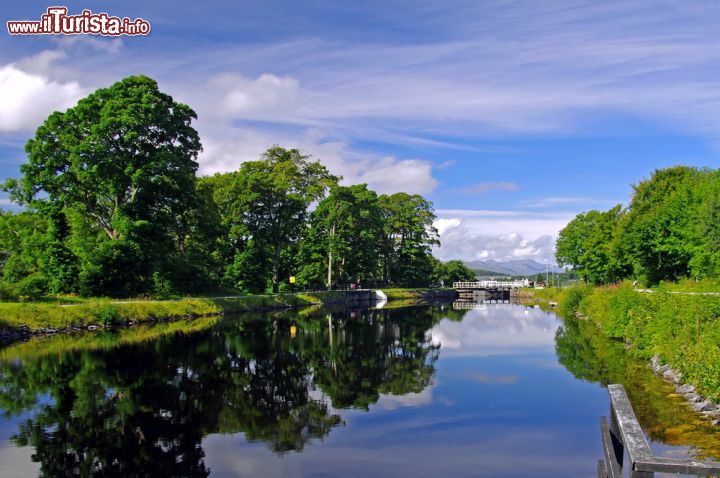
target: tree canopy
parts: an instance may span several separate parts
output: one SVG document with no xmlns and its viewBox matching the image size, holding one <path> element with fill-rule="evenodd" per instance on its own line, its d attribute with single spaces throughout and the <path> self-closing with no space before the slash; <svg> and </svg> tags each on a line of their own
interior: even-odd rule
<svg viewBox="0 0 720 478">
<path fill-rule="evenodd" d="M 635 278 L 651 284 L 688 277 L 717 277 L 720 272 L 720 228 L 719 223 L 720 171 L 677 166 L 655 171 L 651 177 L 635 185 L 630 203 L 627 207 L 617 206 L 606 212 L 590 211 L 576 216 L 560 233 L 557 243 L 556 256 L 560 264 L 572 266 L 579 276 L 592 283 L 598 284 L 614 282 L 626 278 Z"/>
<path fill-rule="evenodd" d="M 46 119 L 26 145 L 28 163 L 21 166 L 21 178 L 8 180 L 3 188 L 26 209 L 21 213 L 0 213 L 0 263 L 2 267 L 1 297 L 8 298 L 34 298 L 50 293 L 77 293 L 88 296 L 164 296 L 222 290 L 265 292 L 292 288 L 288 277 L 297 276 L 296 287 L 330 287 L 352 283 L 422 286 L 436 281 L 431 247 L 439 243 L 432 204 L 421 196 L 402 193 L 379 195 L 364 185 L 338 185 L 341 178 L 331 173 L 323 164 L 295 149 L 272 145 L 258 160 L 243 162 L 238 170 L 207 177 L 197 177 L 200 139 L 192 124 L 197 115 L 191 108 L 159 90 L 156 81 L 144 76 L 132 76 L 91 94 L 64 112 L 55 112 Z"/>
<path fill-rule="evenodd" d="M 436 217 L 431 203 L 419 195 L 410 195 L 406 193 L 396 193 L 392 195 L 384 195 L 380 197 L 380 203 L 383 210 L 384 220 L 381 255 L 382 277 L 384 283 L 395 283 L 407 286 L 418 286 L 427 283 L 427 278 L 432 276 L 432 261 L 431 250 L 432 246 L 440 244 L 438 232 L 433 223 Z"/>
<path fill-rule="evenodd" d="M 383 225 L 383 211 L 376 193 L 368 189 L 366 184 L 350 186 L 338 186 L 332 189 L 329 195 L 321 201 L 311 215 L 310 227 L 301 251 L 302 263 L 299 270 L 299 276 L 305 284 L 323 284 L 329 287 L 334 283 L 356 283 L 360 281 L 374 282 L 378 280 L 379 255 L 378 245 L 382 237 Z"/>
<path fill-rule="evenodd" d="M 229 285 L 250 290 L 263 291 L 270 286 L 277 293 L 281 280 L 291 272 L 292 256 L 304 236 L 308 217 L 308 208 L 313 202 L 322 198 L 330 187 L 337 184 L 338 178 L 330 174 L 326 168 L 317 161 L 311 161 L 297 150 L 274 146 L 267 150 L 259 161 L 244 162 L 237 172 L 216 175 L 207 181 L 219 210 L 231 244 L 230 265 L 225 276 Z"/>
<path fill-rule="evenodd" d="M 435 267 L 436 281 L 440 284 L 450 288 L 454 282 L 473 281 L 476 279 L 476 275 L 475 271 L 467 266 L 461 260 L 451 260 L 446 262 L 442 262 L 438 261 Z"/>
<path fill-rule="evenodd" d="M 113 240 L 133 233 L 132 229 L 153 222 L 168 225 L 178 211 L 184 210 L 191 199 L 197 167 L 196 158 L 201 148 L 198 133 L 190 126 L 197 114 L 186 105 L 175 102 L 169 95 L 160 92 L 156 81 L 143 76 L 133 76 L 93 93 L 65 112 L 55 112 L 39 127 L 33 139 L 29 140 L 25 147 L 29 161 L 21 166 L 22 179 L 11 186 L 14 197 L 39 209 L 56 210 L 71 208 L 87 216 Z"/>
<path fill-rule="evenodd" d="M 178 245 L 177 237 L 182 231 L 184 217 L 195 207 L 196 158 L 201 149 L 198 133 L 190 126 L 196 115 L 192 109 L 159 90 L 156 81 L 143 76 L 133 76 L 91 94 L 66 111 L 51 114 L 26 144 L 28 163 L 21 165 L 22 178 L 4 184 L 14 200 L 26 205 L 49 224 L 37 272 L 45 276 L 51 292 L 81 292 L 87 294 L 125 296 L 150 291 L 165 273 L 168 260 Z"/>
</svg>

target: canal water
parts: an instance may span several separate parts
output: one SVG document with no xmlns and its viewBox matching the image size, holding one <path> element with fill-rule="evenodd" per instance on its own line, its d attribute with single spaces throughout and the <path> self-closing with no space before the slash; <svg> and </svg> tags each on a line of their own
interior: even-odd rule
<svg viewBox="0 0 720 478">
<path fill-rule="evenodd" d="M 576 322 L 565 324 L 554 314 L 536 307 L 508 304 L 443 305 L 360 311 L 313 309 L 206 319 L 71 337 L 61 336 L 37 339 L 0 350 L 0 476 L 104 476 L 323 477 L 350 476 L 595 477 L 601 450 L 599 418 L 608 412 L 607 382 L 624 382 L 657 454 L 711 456 L 719 452 L 716 432 L 681 404 L 668 385 L 652 376 L 645 365 L 628 359 L 621 345 L 604 343 Z"/>
</svg>

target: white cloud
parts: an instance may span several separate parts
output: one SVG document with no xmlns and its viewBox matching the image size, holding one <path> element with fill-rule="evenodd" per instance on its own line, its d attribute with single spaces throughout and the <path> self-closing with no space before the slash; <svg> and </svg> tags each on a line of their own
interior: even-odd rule
<svg viewBox="0 0 720 478">
<path fill-rule="evenodd" d="M 84 47 L 104 53 L 118 53 L 123 49 L 124 45 L 122 38 L 109 38 L 97 37 L 86 35 L 74 35 L 70 36 L 65 36 L 53 37 L 53 41 L 58 44 L 60 48 L 67 49 L 75 46 L 80 47 Z"/>
<path fill-rule="evenodd" d="M 443 170 L 448 169 L 454 166 L 456 161 L 452 160 L 447 160 L 435 165 L 435 169 L 438 170 Z"/>
<path fill-rule="evenodd" d="M 458 259 L 467 260 L 477 260 L 492 259 L 502 261 L 521 259 L 533 259 L 541 262 L 546 261 L 553 262 L 555 238 L 559 232 L 575 215 L 568 213 L 560 213 L 513 211 L 461 210 L 440 210 L 436 211 L 438 218 L 434 223 L 440 234 L 441 247 L 436 247 L 434 253 L 442 260 Z"/>
<path fill-rule="evenodd" d="M 67 52 L 60 50 L 44 50 L 36 54 L 25 58 L 24 58 L 15 64 L 17 68 L 27 73 L 45 76 L 49 76 L 51 69 L 58 60 L 62 60 L 67 58 Z"/>
<path fill-rule="evenodd" d="M 572 212 L 518 211 L 496 210 L 473 210 L 439 209 L 435 212 L 439 218 L 451 218 L 460 219 L 469 232 L 478 235 L 505 235 L 509 236 L 518 235 L 533 238 L 549 235 L 554 236 L 576 215 Z"/>
<path fill-rule="evenodd" d="M 441 346 L 441 358 L 463 356 L 488 356 L 526 353 L 529 349 L 552 348 L 554 343 L 553 339 L 557 324 L 554 316 L 539 309 L 529 309 L 523 306 L 515 306 L 507 304 L 484 304 L 468 312 L 461 323 L 444 319 L 431 329 L 430 333 L 433 343 Z"/>
<path fill-rule="evenodd" d="M 426 194 L 431 193 L 438 183 L 432 175 L 432 164 L 428 161 L 413 159 L 399 159 L 393 156 L 384 156 L 378 157 L 366 156 L 355 160 L 342 160 L 337 169 L 341 174 L 344 169 L 351 174 L 344 174 L 346 184 L 359 183 L 366 183 L 373 189 L 380 193 L 405 192 L 409 193 Z"/>
<path fill-rule="evenodd" d="M 38 127 L 45 118 L 55 111 L 63 111 L 75 105 L 77 101 L 95 88 L 83 86 L 79 78 L 85 80 L 99 69 L 73 67 L 73 59 L 99 57 L 116 67 L 123 61 L 111 60 L 108 55 L 120 52 L 123 46 L 122 40 L 75 36 L 52 39 L 59 48 L 42 50 L 34 54 L 0 66 L 0 132 L 32 131 Z M 77 55 L 78 50 L 86 53 L 94 51 L 94 55 Z M 119 78 L 107 71 L 106 75 L 114 81 Z M 104 83 L 96 86 L 108 86 Z"/>
<path fill-rule="evenodd" d="M 432 162 L 419 158 L 400 158 L 390 155 L 359 151 L 329 132 L 338 129 L 306 112 L 312 107 L 313 94 L 302 89 L 298 80 L 293 77 L 264 73 L 255 78 L 234 74 L 222 74 L 213 76 L 198 87 L 181 89 L 176 96 L 194 106 L 198 113 L 197 127 L 200 133 L 204 149 L 199 159 L 201 175 L 237 170 L 242 162 L 258 159 L 267 148 L 275 144 L 285 147 L 293 147 L 321 162 L 334 174 L 342 176 L 344 184 L 366 183 L 379 193 L 403 192 L 426 194 L 434 190 L 439 182 L 434 178 Z"/>
<path fill-rule="evenodd" d="M 275 144 L 286 147 L 293 147 L 321 162 L 333 173 L 343 177 L 343 184 L 367 183 L 370 188 L 380 193 L 392 193 L 400 191 L 411 193 L 426 194 L 432 191 L 438 184 L 432 173 L 432 162 L 419 159 L 400 159 L 393 156 L 357 152 L 353 150 L 344 142 L 326 139 L 316 130 L 309 130 L 301 135 L 277 134 L 249 128 L 231 128 L 221 132 L 225 138 L 215 139 L 220 131 L 201 131 L 204 150 L 199 159 L 201 174 L 210 174 L 238 169 L 242 162 L 258 159 L 264 150 Z"/>
<path fill-rule="evenodd" d="M 440 10 L 429 2 L 417 2 L 409 21 L 438 33 L 440 40 L 415 43 L 367 41 L 349 43 L 319 33 L 314 37 L 296 38 L 275 43 L 259 42 L 178 48 L 173 52 L 140 54 L 122 48 L 122 41 L 80 37 L 61 39 L 59 43 L 64 50 L 76 44 L 126 55 L 125 61 L 101 55 L 73 56 L 74 74 L 104 75 L 112 80 L 132 72 L 142 71 L 195 93 L 191 98 L 209 94 L 205 104 L 190 103 L 209 118 L 224 114 L 229 119 L 254 119 L 318 127 L 348 143 L 355 139 L 381 138 L 405 144 L 422 141 L 454 147 L 468 142 L 439 141 L 426 133 L 437 132 L 457 137 L 485 137 L 499 133 L 565 133 L 575 131 L 607 112 L 618 112 L 671 123 L 678 128 L 702 131 L 716 138 L 720 125 L 720 90 L 715 72 L 720 61 L 720 39 L 713 19 L 718 8 L 708 5 L 696 9 L 671 1 L 666 8 L 653 8 L 653 1 L 630 5 L 599 6 L 571 1 L 546 5 L 541 2 L 512 2 L 488 1 L 479 6 L 471 2 L 458 2 L 453 9 Z M 214 85 L 220 91 L 208 94 Z"/>
<path fill-rule="evenodd" d="M 239 74 L 229 75 L 239 79 L 240 117 L 259 115 L 268 120 L 329 127 L 334 131 L 384 138 L 428 140 L 426 133 L 433 132 L 462 136 L 486 136 L 501 133 L 565 133 L 575 131 L 601 115 L 613 111 L 671 123 L 678 127 L 710 132 L 720 124 L 718 81 L 708 73 L 720 58 L 716 51 L 720 42 L 676 25 L 677 32 L 668 32 L 665 37 L 639 29 L 623 36 L 609 35 L 603 22 L 587 25 L 579 8 L 577 18 L 546 15 L 528 20 L 527 15 L 534 5 L 510 9 L 496 8 L 512 28 L 506 36 L 480 37 L 468 22 L 472 15 L 460 22 L 467 37 L 443 42 L 415 44 L 337 43 L 303 39 L 281 44 L 264 44 L 220 49 L 212 54 L 200 53 L 211 68 L 229 71 L 265 71 L 254 80 Z M 282 64 L 283 77 L 268 66 Z M 261 94 L 248 98 L 246 94 L 258 88 Z M 256 103 L 273 105 L 265 112 Z M 648 27 L 653 26 L 654 17 L 647 16 Z M 439 14 L 437 23 L 448 20 Z M 317 74 L 317 65 L 322 65 L 322 74 Z"/>
<path fill-rule="evenodd" d="M 457 218 L 440 218 L 435 221 L 434 225 L 437 230 L 439 235 L 442 236 L 446 231 L 457 228 L 462 224 L 461 220 Z"/>
<path fill-rule="evenodd" d="M 265 73 L 255 79 L 251 79 L 235 74 L 224 74 L 211 78 L 208 82 L 207 89 L 214 93 L 214 98 L 210 101 L 211 109 L 206 112 L 210 115 L 218 114 L 234 119 L 266 119 L 278 121 L 282 121 L 288 117 L 290 112 L 296 108 L 299 100 L 300 90 L 298 81 L 290 77 L 282 77 Z"/>
<path fill-rule="evenodd" d="M 403 407 L 418 407 L 428 405 L 434 402 L 433 394 L 434 384 L 426 387 L 420 392 L 411 392 L 400 395 L 386 394 L 381 394 L 378 400 L 372 407 L 390 411 Z"/>
<path fill-rule="evenodd" d="M 497 375 L 489 374 L 482 372 L 470 372 L 463 376 L 468 380 L 484 384 L 493 385 L 509 385 L 513 384 L 517 382 L 519 378 L 517 375 Z"/>
<path fill-rule="evenodd" d="M 64 82 L 57 82 L 37 74 L 28 73 L 11 64 L 0 67 L 0 124 L 0 132 L 8 132 L 22 130 L 31 130 L 35 128 L 53 111 L 64 110 L 76 103 L 85 93 L 83 88 L 76 81 Z M 48 62 L 47 58 L 38 58 L 36 63 Z"/>
<path fill-rule="evenodd" d="M 203 151 L 198 158 L 200 174 L 208 175 L 216 173 L 237 170 L 243 162 L 259 159 L 263 151 L 274 144 L 272 137 L 268 135 L 256 134 L 247 130 L 238 130 L 234 137 L 220 138 L 215 138 L 201 130 L 200 135 L 203 146 Z"/>
</svg>

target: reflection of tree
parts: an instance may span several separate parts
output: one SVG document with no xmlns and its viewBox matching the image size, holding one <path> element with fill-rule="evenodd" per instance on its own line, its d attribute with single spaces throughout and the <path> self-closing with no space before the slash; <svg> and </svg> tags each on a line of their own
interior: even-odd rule
<svg viewBox="0 0 720 478">
<path fill-rule="evenodd" d="M 421 391 L 429 384 L 434 372 L 434 364 L 438 356 L 438 347 L 431 345 L 427 331 L 435 323 L 437 315 L 427 308 L 408 309 L 366 312 L 363 317 L 356 320 L 337 321 L 334 342 L 329 352 L 314 355 L 313 360 L 316 383 L 331 399 L 336 408 L 352 407 L 367 410 L 370 404 L 377 402 L 380 393 L 391 393 L 397 395 Z"/>
<path fill-rule="evenodd" d="M 559 360 L 576 378 L 592 382 L 597 382 L 605 386 L 610 383 L 637 383 L 654 377 L 644 361 L 634 359 L 622 343 L 605 337 L 593 321 L 573 318 L 566 318 L 556 332 L 556 353 Z"/>
<path fill-rule="evenodd" d="M 115 360 L 105 360 L 101 354 L 75 354 L 64 357 L 53 367 L 41 368 L 36 376 L 53 398 L 54 404 L 41 405 L 33 418 L 22 425 L 16 438 L 17 444 L 32 444 L 36 450 L 34 459 L 40 462 L 43 476 L 64 476 L 68 475 L 95 476 L 206 476 L 208 472 L 203 462 L 203 451 L 198 445 L 202 437 L 204 416 L 196 411 L 193 398 L 198 392 L 198 385 L 184 372 L 170 368 L 153 360 L 154 353 L 134 354 L 132 362 L 115 356 Z M 27 364 L 25 370 L 39 364 Z M 52 361 L 43 361 L 44 366 Z"/>
<path fill-rule="evenodd" d="M 557 328 L 555 342 L 556 354 L 559 360 L 576 378 L 592 382 L 598 382 L 607 387 L 609 378 L 606 363 L 595 349 L 594 345 L 587 336 L 581 333 L 581 326 L 585 323 L 576 319 L 567 319 L 561 326 Z M 599 334 L 599 330 L 594 333 Z"/>
<path fill-rule="evenodd" d="M 430 343 L 427 330 L 441 317 L 435 310 L 419 309 L 365 312 L 351 319 L 336 313 L 332 345 L 326 319 L 282 314 L 228 321 L 213 329 L 191 335 L 164 336 L 156 340 L 107 350 L 73 351 L 52 356 L 29 357 L 21 363 L 0 363 L 0 405 L 8 416 L 34 411 L 22 424 L 15 438 L 16 444 L 35 446 L 34 459 L 40 462 L 43 475 L 120 476 L 208 476 L 201 441 L 209 433 L 244 433 L 248 440 L 265 442 L 277 453 L 303 449 L 308 442 L 325 437 L 341 420 L 325 401 L 314 398 L 312 391 L 319 387 L 331 399 L 334 408 L 352 407 L 366 409 L 383 393 L 402 394 L 421 391 L 431 382 L 439 350 Z M 289 325 L 300 325 L 298 336 L 290 337 Z"/>
<path fill-rule="evenodd" d="M 301 449 L 308 440 L 325 436 L 340 420 L 338 416 L 328 414 L 328 406 L 308 398 L 309 370 L 300 357 L 283 347 L 273 349 L 271 341 L 258 356 L 241 356 L 225 344 L 224 337 L 210 333 L 199 337 L 175 337 L 171 340 L 117 349 L 111 353 L 67 354 L 61 361 L 43 360 L 12 368 L 4 366 L 1 395 L 5 402 L 15 402 L 14 413 L 28 408 L 27 391 L 50 394 L 54 403 L 36 406 L 33 418 L 25 421 L 15 439 L 19 445 L 33 444 L 44 475 L 59 476 L 75 473 L 84 476 L 206 476 L 209 472 L 204 464 L 201 440 L 206 434 L 216 432 L 244 432 L 249 440 L 265 440 L 277 452 Z M 260 331 L 253 331 L 254 341 L 269 343 Z"/>
<path fill-rule="evenodd" d="M 709 456 L 720 457 L 720 447 L 715 430 L 708 420 L 699 420 L 674 392 L 673 386 L 657 378 L 649 368 L 646 360 L 635 358 L 623 343 L 611 340 L 604 336 L 592 320 L 565 318 L 556 335 L 556 353 L 559 360 L 576 378 L 605 385 L 612 383 L 619 383 L 624 385 L 643 429 L 652 440 L 675 445 L 697 447 L 699 456 L 704 457 Z"/>
<path fill-rule="evenodd" d="M 452 305 L 442 304 L 442 317 L 455 322 L 461 322 L 470 310 L 468 309 L 455 309 Z"/>
<path fill-rule="evenodd" d="M 330 429 L 340 423 L 339 415 L 329 415 L 327 404 L 311 399 L 308 391 L 312 389 L 310 366 L 298 351 L 294 349 L 291 338 L 286 334 L 273 332 L 274 326 L 284 325 L 284 320 L 274 322 L 258 321 L 246 323 L 242 333 L 226 340 L 226 353 L 233 357 L 234 367 L 225 379 L 232 383 L 223 399 L 222 408 L 219 414 L 219 431 L 225 433 L 244 432 L 249 441 L 267 441 L 275 452 L 283 452 L 302 449 L 309 440 L 323 437 L 329 433 Z"/>
</svg>

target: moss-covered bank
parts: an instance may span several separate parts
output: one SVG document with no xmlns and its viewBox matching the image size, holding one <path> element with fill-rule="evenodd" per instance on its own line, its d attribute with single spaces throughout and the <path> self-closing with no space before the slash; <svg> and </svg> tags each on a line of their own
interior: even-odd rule
<svg viewBox="0 0 720 478">
<path fill-rule="evenodd" d="M 176 300 L 154 301 L 150 300 L 126 301 L 90 300 L 77 304 L 28 303 L 0 303 L 0 323 L 4 328 L 14 330 L 26 330 L 32 332 L 52 332 L 64 329 L 80 329 L 94 326 L 131 324 L 215 315 L 227 312 L 237 312 L 302 306 L 322 303 L 323 299 L 328 300 L 333 298 L 332 293 L 315 293 L 313 294 L 284 294 L 264 296 L 251 296 L 232 298 L 189 298 Z"/>
<path fill-rule="evenodd" d="M 556 334 L 556 352 L 558 359 L 576 378 L 606 386 L 611 383 L 623 384 L 628 393 L 642 428 L 652 441 L 689 448 L 697 458 L 720 458 L 720 428 L 713 424 L 713 420 L 694 411 L 677 391 L 673 383 L 657 378 L 646 359 L 635 357 L 626 344 L 619 340 L 613 340 L 598 331 L 598 323 L 574 316 L 565 316 Z"/>
<path fill-rule="evenodd" d="M 346 303 L 349 295 L 342 291 L 321 291 L 313 292 L 225 297 L 186 298 L 175 300 L 142 300 L 112 301 L 105 299 L 88 299 L 73 303 L 22 303 L 14 302 L 0 303 L 0 339 L 12 339 L 23 335 L 78 330 L 110 325 L 130 325 L 201 317 L 232 313 L 303 307 L 316 305 Z M 388 300 L 437 298 L 445 295 L 446 291 L 436 291 L 425 289 L 387 289 Z"/>
<path fill-rule="evenodd" d="M 382 289 L 389 301 L 397 300 L 401 300 L 405 301 L 410 300 L 420 301 L 429 300 L 436 300 L 441 299 L 454 300 L 457 296 L 457 292 L 453 289 L 446 288 L 438 289 L 417 288 L 413 289 L 407 288 L 394 288 L 390 289 Z"/>
<path fill-rule="evenodd" d="M 688 295 L 665 292 L 643 293 L 634 290 L 630 283 L 624 283 L 618 286 L 596 287 L 585 286 L 563 289 L 547 289 L 535 292 L 538 299 L 558 301 L 561 314 L 567 316 L 578 315 L 592 323 L 597 332 L 608 338 L 622 342 L 629 354 L 647 360 L 656 355 L 665 363 L 682 374 L 682 380 L 695 386 L 701 395 L 716 401 L 720 398 L 720 297 L 713 295 Z"/>
</svg>

